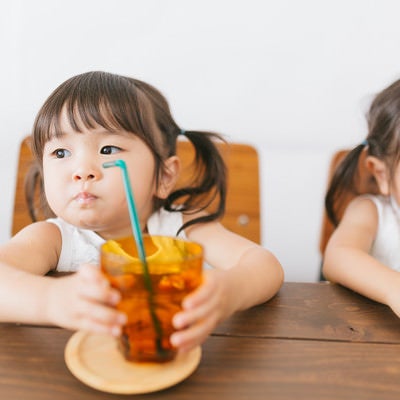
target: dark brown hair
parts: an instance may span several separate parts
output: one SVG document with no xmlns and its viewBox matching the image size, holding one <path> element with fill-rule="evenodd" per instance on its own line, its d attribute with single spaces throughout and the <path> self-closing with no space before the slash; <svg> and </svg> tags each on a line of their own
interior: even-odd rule
<svg viewBox="0 0 400 400">
<path fill-rule="evenodd" d="M 80 133 L 82 125 L 89 129 L 99 125 L 110 131 L 122 129 L 135 135 L 144 141 L 152 152 L 155 162 L 155 178 L 157 183 L 166 158 L 176 154 L 177 137 L 182 133 L 181 129 L 173 119 L 167 100 L 156 88 L 140 80 L 105 72 L 95 71 L 81 74 L 70 78 L 53 91 L 39 111 L 34 123 L 32 135 L 32 150 L 36 159 L 36 165 L 29 173 L 26 186 L 28 205 L 33 220 L 37 220 L 38 212 L 33 204 L 34 188 L 39 186 L 43 194 L 42 171 L 43 147 L 50 138 L 61 134 L 60 117 L 65 108 L 70 125 L 73 129 Z M 183 135 L 193 144 L 195 151 L 195 175 L 190 183 L 172 192 L 167 199 L 154 199 L 154 211 L 162 207 L 170 211 L 177 211 L 177 203 L 180 212 L 191 213 L 205 209 L 217 198 L 216 205 L 209 215 L 194 219 L 183 225 L 179 231 L 195 223 L 210 221 L 221 218 L 225 212 L 226 189 L 226 167 L 215 141 L 224 141 L 221 135 L 213 132 L 186 130 Z M 44 196 L 42 207 L 49 209 Z M 51 212 L 45 214 L 50 216 Z"/>
<path fill-rule="evenodd" d="M 325 206 L 327 214 L 332 223 L 337 226 L 339 222 L 337 211 L 341 208 L 340 203 L 343 199 L 346 193 L 358 194 L 355 180 L 357 175 L 360 156 L 364 150 L 367 151 L 367 155 L 373 156 L 383 161 L 389 170 L 390 174 L 389 178 L 392 179 L 394 174 L 395 169 L 400 159 L 400 80 L 397 80 L 377 95 L 374 99 L 367 114 L 368 130 L 368 134 L 365 142 L 358 145 L 347 154 L 334 173 L 326 194 L 325 201 Z"/>
</svg>

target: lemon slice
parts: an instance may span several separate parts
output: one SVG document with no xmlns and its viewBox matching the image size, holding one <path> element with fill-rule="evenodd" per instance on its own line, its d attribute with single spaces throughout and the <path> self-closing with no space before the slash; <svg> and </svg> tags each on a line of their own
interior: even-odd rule
<svg viewBox="0 0 400 400">
<path fill-rule="evenodd" d="M 163 263 L 170 262 L 179 262 L 184 260 L 186 252 L 184 242 L 175 239 L 171 237 L 163 236 L 153 236 L 152 239 L 153 243 L 158 249 L 157 251 L 148 257 L 147 257 L 149 261 L 154 261 Z"/>
<path fill-rule="evenodd" d="M 173 237 L 155 236 L 151 238 L 153 244 L 154 252 L 150 255 L 146 257 L 147 261 L 150 262 L 164 263 L 171 262 L 178 262 L 183 260 L 185 252 L 183 246 L 181 249 L 178 242 L 175 241 Z M 109 240 L 104 246 L 106 250 L 114 254 L 122 256 L 130 262 L 138 262 L 139 258 L 132 256 L 125 251 L 118 242 L 113 240 Z"/>
<path fill-rule="evenodd" d="M 113 240 L 108 240 L 103 246 L 103 250 L 113 254 L 125 257 L 125 258 L 131 262 L 137 262 L 138 258 L 132 256 L 125 252 L 119 243 Z"/>
</svg>

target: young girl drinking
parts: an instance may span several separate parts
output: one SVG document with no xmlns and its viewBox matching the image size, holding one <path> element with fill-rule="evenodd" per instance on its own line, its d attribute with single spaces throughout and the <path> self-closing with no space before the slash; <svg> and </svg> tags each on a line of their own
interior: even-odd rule
<svg viewBox="0 0 400 400">
<path fill-rule="evenodd" d="M 218 221 L 224 212 L 226 187 L 225 166 L 214 142 L 219 136 L 214 133 L 181 130 L 172 117 L 166 99 L 153 87 L 139 80 L 103 72 L 89 72 L 74 77 L 61 84 L 44 103 L 35 120 L 32 136 L 32 146 L 38 168 L 37 178 L 42 180 L 46 202 L 53 217 L 27 226 L 0 248 L 0 320 L 55 325 L 70 329 L 109 333 L 118 336 L 127 317 L 112 307 L 119 301 L 119 294 L 110 286 L 98 267 L 99 247 L 106 239 L 132 235 L 128 208 L 119 168 L 103 169 L 103 163 L 121 158 L 126 162 L 134 194 L 142 231 L 150 234 L 177 235 L 200 243 L 204 247 L 206 263 L 214 268 L 206 272 L 203 285 L 183 300 L 183 310 L 175 315 L 173 323 L 177 330 L 171 337 L 171 342 L 181 350 L 188 350 L 203 342 L 218 324 L 236 311 L 245 309 L 268 300 L 277 292 L 283 282 L 283 270 L 275 256 L 262 247 L 225 229 Z M 176 154 L 176 141 L 182 133 L 195 147 L 199 167 L 193 184 L 179 190 L 175 189 L 180 169 L 180 161 Z M 77 273 L 55 279 L 43 275 L 51 271 L 77 271 Z M 207 213 L 203 210 L 214 197 L 220 199 L 214 212 Z"/>
<path fill-rule="evenodd" d="M 328 243 L 324 256 L 323 272 L 326 279 L 342 284 L 367 297 L 390 306 L 395 313 L 400 317 L 400 154 L 400 79 L 378 94 L 371 105 L 368 116 L 368 134 L 366 140 L 350 151 L 334 174 L 326 196 L 326 210 L 332 222 L 337 226 Z M 370 173 L 369 193 L 357 196 L 347 207 L 340 221 L 338 221 L 336 202 L 346 193 L 356 193 L 357 173 L 360 156 L 365 158 L 364 168 Z"/>
</svg>

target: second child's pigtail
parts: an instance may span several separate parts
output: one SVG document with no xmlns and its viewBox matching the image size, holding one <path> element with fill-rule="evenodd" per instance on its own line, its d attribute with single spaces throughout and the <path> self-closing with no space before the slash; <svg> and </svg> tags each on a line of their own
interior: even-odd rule
<svg viewBox="0 0 400 400">
<path fill-rule="evenodd" d="M 328 217 L 335 227 L 339 222 L 339 210 L 341 210 L 346 194 L 351 193 L 355 195 L 359 194 L 356 189 L 357 187 L 355 180 L 357 175 L 359 162 L 360 157 L 368 142 L 364 141 L 349 152 L 337 167 L 331 179 L 325 199 L 325 206 Z"/>
</svg>

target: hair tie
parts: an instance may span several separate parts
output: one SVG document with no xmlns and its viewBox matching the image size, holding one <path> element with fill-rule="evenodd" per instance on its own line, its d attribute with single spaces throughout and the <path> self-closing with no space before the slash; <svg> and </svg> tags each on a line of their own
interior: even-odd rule
<svg viewBox="0 0 400 400">
<path fill-rule="evenodd" d="M 364 145 L 362 146 L 367 147 L 369 144 L 367 139 L 366 139 L 360 143 L 362 144 L 360 145 Z"/>
<path fill-rule="evenodd" d="M 183 137 L 186 133 L 186 130 L 182 129 L 181 129 L 179 133 L 179 135 L 183 135 Z"/>
</svg>

